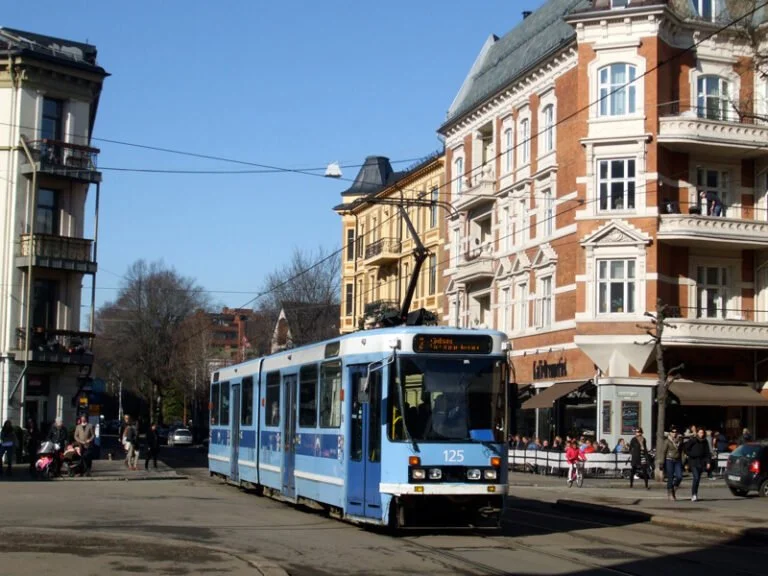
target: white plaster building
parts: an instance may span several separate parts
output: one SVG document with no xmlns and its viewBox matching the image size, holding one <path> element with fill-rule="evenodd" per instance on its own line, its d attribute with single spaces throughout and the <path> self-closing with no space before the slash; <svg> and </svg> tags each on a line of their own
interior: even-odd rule
<svg viewBox="0 0 768 576">
<path fill-rule="evenodd" d="M 108 74 L 96 62 L 97 51 L 94 46 L 0 27 L 0 185 L 4 192 L 0 210 L 0 419 L 19 425 L 22 418 L 30 418 L 41 424 L 61 415 L 68 426 L 73 424 L 78 393 L 93 364 L 92 331 L 80 331 L 83 275 L 96 273 L 96 238 L 85 238 L 87 194 L 95 189 L 97 209 L 101 175 L 96 166 L 98 150 L 90 146 L 102 85 Z M 91 315 L 93 319 L 93 297 L 91 293 Z"/>
</svg>

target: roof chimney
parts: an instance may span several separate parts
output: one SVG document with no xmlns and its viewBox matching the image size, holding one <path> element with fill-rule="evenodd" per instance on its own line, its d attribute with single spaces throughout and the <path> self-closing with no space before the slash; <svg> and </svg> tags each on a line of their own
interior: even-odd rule
<svg viewBox="0 0 768 576">
<path fill-rule="evenodd" d="M 531 15 L 533 13 L 530 11 L 523 11 L 522 14 L 523 19 L 525 19 Z"/>
</svg>

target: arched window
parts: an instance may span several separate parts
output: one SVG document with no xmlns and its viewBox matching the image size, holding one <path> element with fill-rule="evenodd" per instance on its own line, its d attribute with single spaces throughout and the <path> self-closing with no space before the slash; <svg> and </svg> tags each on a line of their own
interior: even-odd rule
<svg viewBox="0 0 768 576">
<path fill-rule="evenodd" d="M 707 75 L 698 77 L 697 86 L 697 113 L 699 117 L 714 120 L 728 120 L 730 113 L 729 84 L 727 80 L 715 75 Z"/>
<path fill-rule="evenodd" d="M 599 116 L 621 116 L 636 113 L 636 93 L 637 89 L 635 84 L 636 72 L 636 66 L 624 63 L 616 63 L 604 67 L 599 70 Z"/>
<path fill-rule="evenodd" d="M 521 120 L 519 124 L 519 135 L 520 157 L 521 166 L 527 164 L 530 160 L 530 123 L 527 118 Z"/>
<path fill-rule="evenodd" d="M 512 156 L 513 146 L 513 133 L 511 128 L 507 128 L 504 133 L 505 141 L 505 148 L 504 161 L 505 173 L 511 172 L 513 160 Z"/>
<path fill-rule="evenodd" d="M 550 104 L 543 109 L 543 119 L 544 131 L 543 136 L 544 140 L 543 147 L 543 152 L 548 153 L 554 149 L 554 106 Z"/>
</svg>

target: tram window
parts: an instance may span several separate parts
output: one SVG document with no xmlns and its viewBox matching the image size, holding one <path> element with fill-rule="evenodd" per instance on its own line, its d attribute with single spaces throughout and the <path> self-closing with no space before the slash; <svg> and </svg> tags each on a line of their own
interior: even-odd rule
<svg viewBox="0 0 768 576">
<path fill-rule="evenodd" d="M 247 377 L 243 379 L 242 388 L 241 415 L 241 424 L 245 426 L 251 426 L 253 423 L 253 377 Z"/>
<path fill-rule="evenodd" d="M 276 371 L 268 373 L 266 377 L 265 413 L 265 418 L 266 426 L 279 426 L 280 422 L 280 373 Z"/>
<path fill-rule="evenodd" d="M 228 426 L 229 424 L 230 389 L 229 382 L 223 382 L 221 385 L 221 395 L 219 417 L 219 422 L 221 426 Z"/>
<path fill-rule="evenodd" d="M 318 370 L 317 365 L 309 365 L 301 367 L 300 372 L 300 382 L 299 401 L 300 405 L 299 414 L 299 426 L 304 427 L 316 427 L 317 423 L 317 402 Z"/>
<path fill-rule="evenodd" d="M 381 371 L 375 371 L 370 374 L 369 383 L 368 385 L 369 389 L 369 457 L 369 462 L 380 462 L 381 456 Z"/>
<path fill-rule="evenodd" d="M 350 459 L 357 462 L 361 461 L 363 456 L 363 407 L 359 400 L 360 382 L 362 374 L 357 374 L 352 377 L 352 382 L 350 403 L 351 407 L 350 414 L 351 423 L 350 446 Z"/>
<path fill-rule="evenodd" d="M 210 419 L 211 425 L 218 425 L 219 399 L 220 387 L 218 383 L 211 385 L 211 396 Z"/>
<path fill-rule="evenodd" d="M 321 369 L 320 396 L 320 428 L 336 428 L 340 427 L 341 419 L 341 365 L 339 361 L 322 364 Z"/>
</svg>

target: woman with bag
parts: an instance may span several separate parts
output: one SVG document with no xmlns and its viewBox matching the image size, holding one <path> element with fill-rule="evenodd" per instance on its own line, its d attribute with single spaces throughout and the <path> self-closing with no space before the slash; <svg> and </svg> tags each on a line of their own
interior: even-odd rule
<svg viewBox="0 0 768 576">
<path fill-rule="evenodd" d="M 643 436 L 643 432 L 642 428 L 635 429 L 635 434 L 630 443 L 629 450 L 631 455 L 630 488 L 634 487 L 633 486 L 635 475 L 638 474 L 644 481 L 646 489 L 649 489 L 648 459 L 648 453 L 646 440 Z"/>
</svg>

